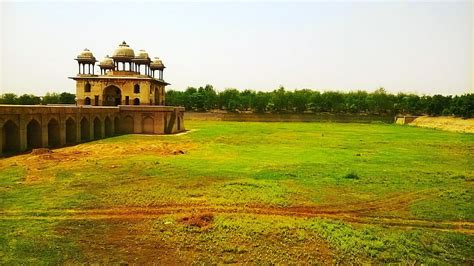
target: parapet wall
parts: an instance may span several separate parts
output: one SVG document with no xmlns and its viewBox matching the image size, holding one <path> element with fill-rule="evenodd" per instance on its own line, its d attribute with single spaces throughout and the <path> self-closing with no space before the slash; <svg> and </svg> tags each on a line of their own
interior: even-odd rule
<svg viewBox="0 0 474 266">
<path fill-rule="evenodd" d="M 58 147 L 112 136 L 118 134 L 171 134 L 184 131 L 184 108 L 180 107 L 156 106 L 120 106 L 114 107 L 92 106 L 58 105 L 35 106 L 5 105 L 0 105 L 0 150 L 2 154 L 14 153 L 41 147 Z"/>
</svg>

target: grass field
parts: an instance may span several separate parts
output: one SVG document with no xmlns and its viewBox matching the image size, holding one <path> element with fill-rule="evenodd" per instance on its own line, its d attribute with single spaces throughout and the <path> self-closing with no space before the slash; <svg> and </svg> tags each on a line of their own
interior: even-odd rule
<svg viewBox="0 0 474 266">
<path fill-rule="evenodd" d="M 35 155 L 25 154 L 0 160 L 0 260 L 2 264 L 113 263 L 300 263 L 304 262 L 335 263 L 392 262 L 443 264 L 474 264 L 474 135 L 384 124 L 290 123 L 250 123 L 207 121 L 187 121 L 186 127 L 192 131 L 180 135 L 165 136 L 126 135 L 55 150 L 51 153 Z"/>
</svg>

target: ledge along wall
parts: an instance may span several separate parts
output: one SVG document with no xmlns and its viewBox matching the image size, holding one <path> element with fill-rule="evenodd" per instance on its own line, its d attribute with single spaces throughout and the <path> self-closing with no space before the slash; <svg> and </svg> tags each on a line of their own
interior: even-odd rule
<svg viewBox="0 0 474 266">
<path fill-rule="evenodd" d="M 112 136 L 118 134 L 172 134 L 185 131 L 184 122 L 184 108 L 180 107 L 154 106 L 121 106 L 113 107 L 60 105 L 56 106 L 52 105 L 38 106 L 30 105 L 26 106 L 16 105 L 0 105 L 0 154 L 10 154 L 36 148 L 47 147 L 54 148 Z"/>
</svg>

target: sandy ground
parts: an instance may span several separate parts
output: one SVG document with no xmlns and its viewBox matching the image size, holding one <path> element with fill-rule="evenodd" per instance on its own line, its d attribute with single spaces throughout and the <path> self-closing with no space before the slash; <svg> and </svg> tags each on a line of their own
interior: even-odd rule
<svg viewBox="0 0 474 266">
<path fill-rule="evenodd" d="M 420 127 L 428 128 L 432 128 L 442 130 L 454 132 L 469 133 L 474 133 L 474 118 L 468 119 L 453 117 L 444 116 L 440 117 L 433 117 L 423 116 L 415 119 L 413 122 L 409 123 L 409 125 Z"/>
</svg>

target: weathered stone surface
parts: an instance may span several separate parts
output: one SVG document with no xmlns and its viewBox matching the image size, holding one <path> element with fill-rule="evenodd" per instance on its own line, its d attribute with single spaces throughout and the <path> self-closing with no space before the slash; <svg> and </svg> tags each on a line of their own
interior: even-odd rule
<svg viewBox="0 0 474 266">
<path fill-rule="evenodd" d="M 49 147 L 58 147 L 102 138 L 124 133 L 143 134 L 170 134 L 185 131 L 184 122 L 184 108 L 180 107 L 156 106 L 118 106 L 114 107 L 66 105 L 56 106 L 51 105 L 39 106 L 0 105 L 0 150 L 3 154 L 23 151 L 36 148 Z"/>
</svg>

